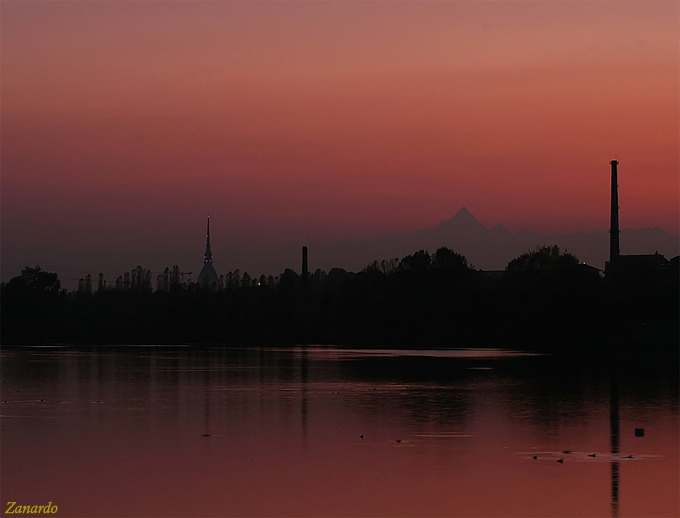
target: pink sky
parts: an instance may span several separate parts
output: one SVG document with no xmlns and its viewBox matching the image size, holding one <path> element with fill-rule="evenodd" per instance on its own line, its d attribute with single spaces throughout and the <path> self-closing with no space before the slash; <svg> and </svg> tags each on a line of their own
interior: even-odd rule
<svg viewBox="0 0 680 518">
<path fill-rule="evenodd" d="M 4 281 L 8 265 L 36 264 L 74 270 L 129 269 L 144 259 L 164 267 L 189 250 L 201 263 L 204 216 L 210 212 L 221 246 L 260 246 L 262 240 L 299 240 L 372 235 L 431 227 L 466 206 L 486 226 L 501 222 L 513 231 L 527 227 L 543 233 L 608 230 L 609 159 L 619 158 L 621 227 L 659 227 L 678 234 L 680 181 L 680 5 L 675 1 L 511 2 L 209 2 L 197 1 L 61 2 L 3 0 L 1 7 L 2 256 Z"/>
</svg>

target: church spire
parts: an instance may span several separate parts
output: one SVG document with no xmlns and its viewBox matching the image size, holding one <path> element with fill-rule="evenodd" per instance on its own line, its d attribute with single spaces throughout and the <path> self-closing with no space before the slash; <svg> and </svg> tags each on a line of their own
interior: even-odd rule
<svg viewBox="0 0 680 518">
<path fill-rule="evenodd" d="M 204 262 L 205 264 L 212 263 L 212 254 L 210 244 L 210 219 L 208 214 L 207 219 L 207 225 L 206 242 L 206 246 Z"/>
<path fill-rule="evenodd" d="M 198 280 L 198 284 L 210 289 L 218 289 L 219 280 L 212 263 L 213 259 L 210 242 L 210 219 L 208 214 L 206 229 L 206 245 L 204 259 L 204 264 L 199 274 Z"/>
</svg>

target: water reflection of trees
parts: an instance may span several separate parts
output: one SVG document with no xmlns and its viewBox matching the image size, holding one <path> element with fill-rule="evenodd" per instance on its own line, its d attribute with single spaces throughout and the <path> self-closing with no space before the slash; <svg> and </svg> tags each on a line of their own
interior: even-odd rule
<svg viewBox="0 0 680 518">
<path fill-rule="evenodd" d="M 252 401 L 262 398 L 285 403 L 285 412 L 291 416 L 299 411 L 304 422 L 315 407 L 314 401 L 322 401 L 332 385 L 343 391 L 341 398 L 344 404 L 372 415 L 390 415 L 408 422 L 429 422 L 439 427 L 464 426 L 481 400 L 495 401 L 511 418 L 525 420 L 550 437 L 554 437 L 560 426 L 584 424 L 606 411 L 610 371 L 606 364 L 586 364 L 555 357 L 526 357 L 500 360 L 405 356 L 382 356 L 332 353 L 322 349 L 222 348 L 163 347 L 101 348 L 82 350 L 17 349 L 2 366 L 3 379 L 15 384 L 33 383 L 33 389 L 46 393 L 62 392 L 60 397 L 84 400 L 113 402 L 130 415 L 146 415 L 150 412 L 165 420 L 179 419 L 205 406 L 205 392 L 210 391 L 210 415 L 223 415 L 225 411 L 246 413 Z M 663 362 L 652 368 L 648 363 L 642 373 L 628 361 L 617 366 L 621 371 L 619 393 L 631 411 L 647 417 L 654 408 L 671 412 L 678 407 L 677 370 Z"/>
<path fill-rule="evenodd" d="M 340 363 L 345 380 L 366 385 L 394 385 L 403 384 L 407 387 L 394 403 L 415 419 L 441 418 L 445 420 L 447 416 L 454 420 L 469 414 L 474 402 L 471 397 L 473 393 L 482 391 L 505 407 L 510 416 L 526 420 L 550 437 L 556 436 L 561 426 L 584 426 L 594 418 L 600 418 L 608 408 L 611 364 L 607 359 L 597 362 L 583 363 L 572 358 L 543 356 L 496 360 L 422 357 L 368 357 Z M 671 412 L 678 407 L 678 370 L 664 361 L 646 362 L 643 371 L 636 367 L 635 357 L 627 362 L 617 362 L 617 368 L 622 372 L 618 390 L 629 405 L 642 415 L 648 415 L 650 410 L 661 407 Z M 383 397 L 369 392 L 361 398 Z M 480 367 L 491 370 L 475 370 Z"/>
<path fill-rule="evenodd" d="M 625 359 L 601 358 L 597 361 L 560 357 L 539 357 L 499 363 L 496 370 L 503 377 L 517 382 L 506 384 L 507 404 L 513 415 L 520 416 L 544 431 L 549 436 L 557 435 L 560 426 L 584 426 L 593 419 L 601 419 L 609 409 L 611 374 L 615 367 L 618 376 L 617 392 L 627 404 L 630 417 L 654 415 L 654 410 L 676 411 L 678 404 L 678 369 L 663 360 L 639 362 L 634 355 Z"/>
</svg>

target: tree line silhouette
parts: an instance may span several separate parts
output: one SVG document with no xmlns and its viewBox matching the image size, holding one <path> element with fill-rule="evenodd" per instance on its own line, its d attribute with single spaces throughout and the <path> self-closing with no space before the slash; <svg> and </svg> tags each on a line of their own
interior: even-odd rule
<svg viewBox="0 0 680 518">
<path fill-rule="evenodd" d="M 158 275 L 155 292 L 151 286 L 151 272 L 140 267 L 119 278 L 114 286 L 106 286 L 101 274 L 95 291 L 89 275 L 74 293 L 62 289 L 57 275 L 31 266 L 1 286 L 2 344 L 174 344 L 199 343 L 248 344 L 291 344 L 296 343 L 418 347 L 475 346 L 555 349 L 565 347 L 591 347 L 593 343 L 616 345 L 623 338 L 629 343 L 638 337 L 645 347 L 655 347 L 672 342 L 676 348 L 679 284 L 677 260 L 669 268 L 643 272 L 634 275 L 602 277 L 597 270 L 582 264 L 572 255 L 555 247 L 543 246 L 511 260 L 504 272 L 483 272 L 474 269 L 463 256 L 445 247 L 431 254 L 424 249 L 399 259 L 376 261 L 356 273 L 337 268 L 300 274 L 288 268 L 279 276 L 253 278 L 235 271 L 222 278 L 219 286 L 209 287 L 182 281 L 177 266 Z"/>
</svg>

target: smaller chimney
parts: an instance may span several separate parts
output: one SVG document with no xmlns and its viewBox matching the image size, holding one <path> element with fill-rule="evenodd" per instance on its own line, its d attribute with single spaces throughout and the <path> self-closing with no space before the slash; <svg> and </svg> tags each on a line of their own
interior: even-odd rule
<svg viewBox="0 0 680 518">
<path fill-rule="evenodd" d="M 302 248 L 302 278 L 305 279 L 308 277 L 308 249 L 305 245 Z"/>
</svg>

